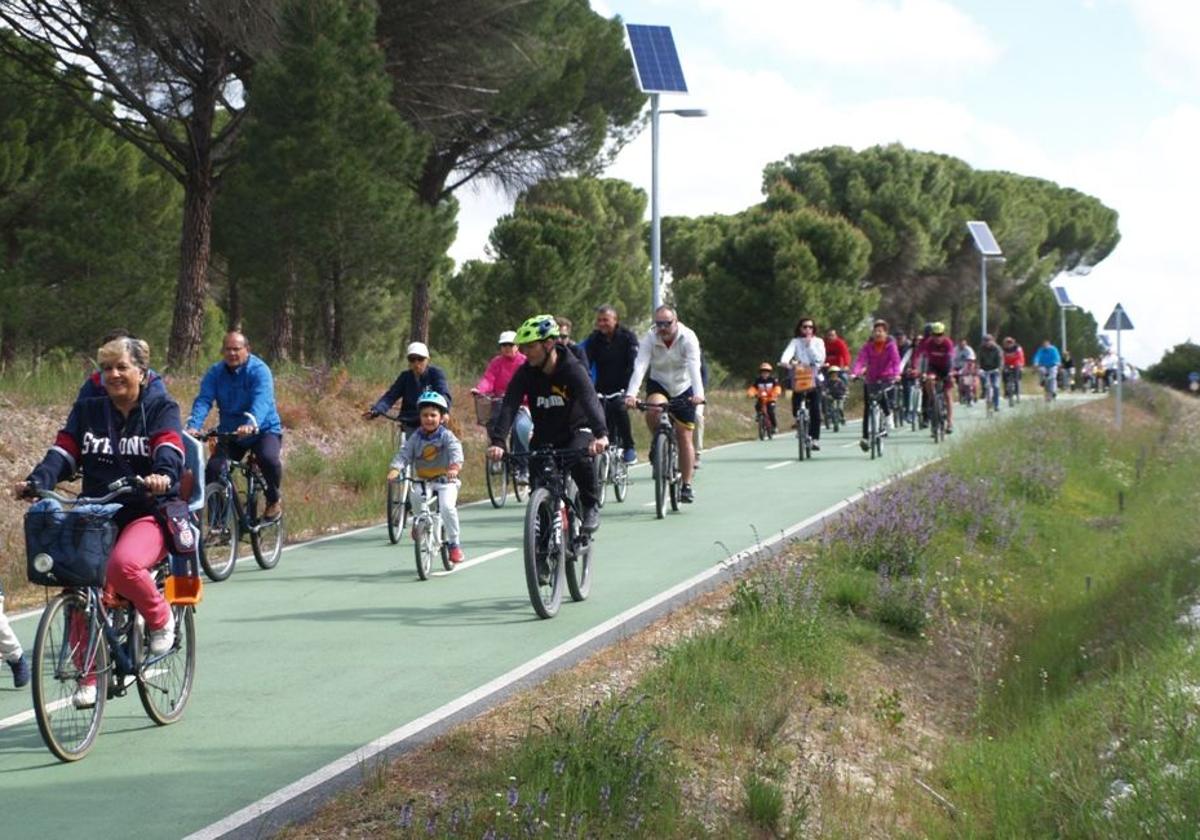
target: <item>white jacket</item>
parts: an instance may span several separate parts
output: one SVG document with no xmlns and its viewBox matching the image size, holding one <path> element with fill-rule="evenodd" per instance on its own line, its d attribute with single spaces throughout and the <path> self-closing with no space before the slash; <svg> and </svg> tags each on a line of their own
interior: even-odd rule
<svg viewBox="0 0 1200 840">
<path fill-rule="evenodd" d="M 790 365 L 793 360 L 798 363 L 807 365 L 812 368 L 815 375 L 826 360 L 826 349 L 823 339 L 814 336 L 806 341 L 803 337 L 794 337 L 785 348 L 778 362 L 782 365 Z"/>
<path fill-rule="evenodd" d="M 700 344 L 694 331 L 679 322 L 675 339 L 669 348 L 653 327 L 640 341 L 632 375 L 626 390 L 629 395 L 637 394 L 648 369 L 650 377 L 664 387 L 672 399 L 691 387 L 695 396 L 704 397 L 704 389 L 700 369 Z"/>
</svg>

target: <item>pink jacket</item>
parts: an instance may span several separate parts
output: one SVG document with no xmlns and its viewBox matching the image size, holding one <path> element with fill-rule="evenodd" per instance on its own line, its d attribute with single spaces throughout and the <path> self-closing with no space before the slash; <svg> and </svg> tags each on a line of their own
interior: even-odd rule
<svg viewBox="0 0 1200 840">
<path fill-rule="evenodd" d="M 900 374 L 900 358 L 896 343 L 893 339 L 888 338 L 882 350 L 877 350 L 872 339 L 868 340 L 859 351 L 852 368 L 851 375 L 858 376 L 866 369 L 866 382 L 872 384 L 894 381 Z"/>
<path fill-rule="evenodd" d="M 526 356 L 518 351 L 511 357 L 507 357 L 502 354 L 497 355 L 491 359 L 483 375 L 475 387 L 482 393 L 497 397 L 503 397 L 510 381 L 517 370 L 526 360 Z"/>
</svg>

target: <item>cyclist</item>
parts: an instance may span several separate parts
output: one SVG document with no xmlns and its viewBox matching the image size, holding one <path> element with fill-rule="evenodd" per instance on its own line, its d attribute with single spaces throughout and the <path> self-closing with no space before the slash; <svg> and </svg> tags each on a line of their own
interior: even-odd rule
<svg viewBox="0 0 1200 840">
<path fill-rule="evenodd" d="M 203 377 L 186 426 L 188 433 L 198 437 L 214 402 L 219 410 L 218 432 L 236 434 L 239 440 L 229 445 L 226 452 L 219 450 L 206 464 L 205 481 L 212 483 L 218 482 L 225 465 L 226 454 L 239 462 L 249 450 L 254 453 L 264 477 L 264 494 L 267 504 L 262 516 L 266 521 L 281 517 L 280 487 L 282 475 L 281 457 L 282 425 L 276 406 L 272 372 L 264 361 L 251 353 L 246 337 L 241 332 L 231 330 L 223 339 L 224 360 L 213 365 Z"/>
<path fill-rule="evenodd" d="M 930 334 L 927 339 L 919 344 L 916 353 L 916 363 L 924 371 L 927 381 L 932 381 L 932 387 L 940 387 L 945 394 L 946 422 L 945 432 L 949 434 L 953 432 L 953 400 L 950 395 L 953 388 L 953 362 L 955 354 L 955 345 L 952 339 L 947 335 L 944 323 L 939 321 L 930 324 Z"/>
<path fill-rule="evenodd" d="M 873 324 L 871 338 L 860 348 L 851 370 L 851 377 L 864 376 L 864 408 L 862 432 L 860 446 L 864 452 L 869 451 L 870 445 L 868 438 L 870 406 L 868 397 L 873 386 L 879 386 L 894 383 L 900 375 L 900 358 L 895 341 L 888 336 L 888 323 L 882 319 L 877 319 Z M 883 399 L 882 408 L 885 416 L 890 416 L 889 400 Z M 881 430 L 881 434 L 887 434 L 886 429 Z"/>
<path fill-rule="evenodd" d="M 179 405 L 174 400 L 147 387 L 149 348 L 145 341 L 122 336 L 106 344 L 97 351 L 106 396 L 77 400 L 51 448 L 14 493 L 19 498 L 28 496 L 31 490 L 50 488 L 82 471 L 82 495 L 103 496 L 112 482 L 135 475 L 143 478 L 147 492 L 119 496 L 113 522 L 121 529 L 107 561 L 106 589 L 129 600 L 145 620 L 150 651 L 154 655 L 166 654 L 174 644 L 175 627 L 171 609 L 148 571 L 166 556 L 168 539 L 155 515 L 157 503 L 153 496 L 176 495 L 184 461 Z M 95 674 L 89 683 L 82 683 L 71 699 L 78 709 L 96 705 Z"/>
<path fill-rule="evenodd" d="M 984 338 L 978 353 L 977 362 L 985 385 L 985 397 L 989 400 L 993 410 L 998 410 L 999 406 L 1000 381 L 1003 356 L 999 347 L 996 343 L 993 335 L 987 334 Z"/>
<path fill-rule="evenodd" d="M 793 373 L 792 412 L 793 417 L 799 412 L 801 401 L 806 400 L 810 414 L 809 435 L 812 440 L 812 449 L 820 451 L 819 438 L 822 424 L 821 409 L 820 371 L 826 363 L 826 346 L 824 341 L 816 335 L 815 323 L 812 318 L 805 316 L 797 320 L 793 338 L 784 349 L 779 360 L 779 365 L 790 366 Z M 803 368 L 811 374 L 808 390 L 795 391 L 797 370 Z"/>
<path fill-rule="evenodd" d="M 1022 370 L 1025 364 L 1025 358 L 1023 348 L 1010 336 L 1003 338 L 1003 366 L 1005 373 L 1013 377 L 1014 387 L 1014 392 L 1018 397 L 1020 393 L 1020 383 Z"/>
<path fill-rule="evenodd" d="M 772 365 L 765 361 L 760 364 L 757 378 L 752 382 L 747 391 L 748 396 L 755 399 L 755 405 L 756 423 L 758 416 L 762 414 L 765 401 L 767 417 L 771 430 L 778 429 L 776 414 L 776 399 L 783 391 L 774 374 Z"/>
<path fill-rule="evenodd" d="M 531 445 L 534 449 L 546 446 L 586 450 L 593 455 L 603 452 L 608 444 L 604 417 L 588 372 L 570 351 L 557 341 L 559 329 L 552 315 L 536 315 L 524 322 L 516 332 L 515 340 L 527 360 L 510 381 L 499 413 L 489 426 L 490 445 L 487 456 L 496 462 L 502 458 L 510 429 L 521 401 L 528 399 L 534 423 Z M 584 457 L 572 464 L 571 473 L 579 492 L 582 511 L 582 530 L 591 533 L 599 527 L 599 500 L 593 459 Z"/>
<path fill-rule="evenodd" d="M 960 388 L 965 387 L 963 382 L 970 382 L 970 398 L 975 399 L 975 385 L 973 381 L 977 365 L 976 352 L 969 344 L 966 338 L 959 340 L 953 359 L 953 370 L 959 378 Z"/>
<path fill-rule="evenodd" d="M 428 485 L 428 489 L 437 496 L 440 513 L 445 524 L 449 559 L 453 565 L 463 561 L 463 552 L 460 546 L 460 526 L 456 503 L 460 484 L 458 477 L 464 462 L 463 445 L 445 424 L 448 406 L 444 396 L 435 391 L 428 391 L 418 396 L 417 405 L 420 426 L 408 437 L 392 459 L 387 476 L 388 481 L 396 481 L 409 464 L 413 464 L 416 478 L 425 481 L 444 480 Z M 424 503 L 420 483 L 413 483 L 413 490 L 418 496 L 417 503 Z M 415 525 L 411 538 L 417 539 Z"/>
<path fill-rule="evenodd" d="M 1049 339 L 1045 339 L 1034 355 L 1032 362 L 1039 371 L 1047 400 L 1055 399 L 1057 391 L 1057 376 L 1058 368 L 1062 361 L 1060 352 Z"/>
<path fill-rule="evenodd" d="M 443 371 L 430 363 L 430 354 L 425 342 L 415 341 L 408 345 L 406 352 L 409 369 L 401 372 L 388 390 L 362 415 L 364 419 L 370 420 L 388 411 L 396 401 L 400 400 L 400 418 L 405 429 L 415 428 L 418 424 L 417 401 L 421 394 L 431 390 L 440 393 L 446 398 L 447 406 L 452 404 L 448 381 Z"/>
<path fill-rule="evenodd" d="M 4 602 L 3 586 L 0 586 L 0 655 L 12 672 L 14 688 L 20 688 L 29 683 L 31 676 L 29 660 L 12 628 L 3 608 Z"/>
<path fill-rule="evenodd" d="M 499 353 L 491 359 L 483 375 L 472 390 L 471 394 L 482 394 L 502 400 L 509 383 L 516 372 L 527 359 L 517 348 L 515 342 L 516 331 L 507 330 L 501 333 L 498 340 Z M 527 405 L 522 405 L 515 416 L 514 425 L 516 436 L 514 455 L 521 456 L 516 459 L 516 482 L 523 484 L 528 482 L 527 456 L 532 429 L 532 422 Z M 499 403 L 493 403 L 492 418 L 499 410 Z"/>
<path fill-rule="evenodd" d="M 573 341 L 570 337 L 573 326 L 573 322 L 568 318 L 564 316 L 554 316 L 559 329 L 559 343 L 566 347 L 575 357 L 584 366 L 585 370 L 590 370 L 590 364 L 583 346 Z"/>
<path fill-rule="evenodd" d="M 633 407 L 643 379 L 649 374 L 646 391 L 648 402 L 666 402 L 671 399 L 686 397 L 690 405 L 670 411 L 674 419 L 682 481 L 679 497 L 681 502 L 690 503 L 694 501 L 694 492 L 691 484 L 694 470 L 695 450 L 692 432 L 695 425 L 695 406 L 704 401 L 704 386 L 700 368 L 701 352 L 698 339 L 693 331 L 681 323 L 672 307 L 664 305 L 655 310 L 653 328 L 640 340 L 634 369 L 626 388 L 626 405 Z M 652 435 L 659 419 L 657 411 L 649 411 L 645 418 Z"/>
<path fill-rule="evenodd" d="M 895 336 L 902 374 L 900 382 L 901 389 L 898 407 L 901 422 L 910 422 L 911 418 L 907 415 L 912 390 L 916 385 L 917 375 L 912 364 L 916 345 L 904 331 Z"/>
<path fill-rule="evenodd" d="M 619 323 L 619 316 L 614 306 L 604 303 L 596 309 L 595 329 L 582 344 L 585 348 L 597 390 L 601 393 L 611 394 L 621 391 L 629 381 L 637 355 L 638 339 L 632 331 Z M 628 464 L 635 463 L 637 459 L 628 411 L 622 401 L 611 406 L 616 427 L 608 431 L 620 442 L 623 452 L 623 460 Z"/>
<path fill-rule="evenodd" d="M 824 343 L 826 354 L 826 366 L 839 368 L 841 372 L 844 380 L 851 365 L 851 356 L 849 347 L 845 341 L 840 337 L 835 329 L 829 327 L 824 338 Z"/>
</svg>

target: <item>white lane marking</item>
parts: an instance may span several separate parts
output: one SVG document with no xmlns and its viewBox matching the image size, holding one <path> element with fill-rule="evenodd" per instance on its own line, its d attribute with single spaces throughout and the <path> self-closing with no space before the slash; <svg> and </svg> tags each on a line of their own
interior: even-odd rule
<svg viewBox="0 0 1200 840">
<path fill-rule="evenodd" d="M 625 623 L 736 565 L 759 554 L 762 550 L 788 538 L 824 518 L 842 510 L 872 491 L 924 468 L 926 463 L 896 474 L 825 509 L 734 555 L 685 581 L 648 599 L 446 704 L 341 757 L 291 784 L 188 836 L 183 840 L 214 840 L 246 824 L 280 806 L 310 791 L 347 770 L 359 766 L 379 753 L 503 689 Z"/>
<path fill-rule="evenodd" d="M 767 466 L 763 469 L 772 470 L 784 467 L 796 462 L 789 460 L 787 461 L 783 461 L 773 464 Z"/>
<path fill-rule="evenodd" d="M 642 504 L 642 507 L 653 507 L 657 504 L 655 501 L 651 501 Z"/>
<path fill-rule="evenodd" d="M 518 548 L 512 547 L 507 547 L 462 562 L 451 571 L 444 570 L 432 572 L 432 576 L 449 576 L 468 568 L 481 564 L 495 558 L 516 552 Z"/>
</svg>

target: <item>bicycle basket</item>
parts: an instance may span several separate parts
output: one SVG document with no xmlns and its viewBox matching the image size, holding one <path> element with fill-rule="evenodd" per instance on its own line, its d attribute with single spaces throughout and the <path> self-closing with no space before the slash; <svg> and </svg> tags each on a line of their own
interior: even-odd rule
<svg viewBox="0 0 1200 840">
<path fill-rule="evenodd" d="M 89 512 L 66 510 L 29 510 L 25 516 L 25 531 L 27 562 L 27 579 L 34 584 L 44 586 L 102 586 L 105 581 L 106 564 L 119 530 L 111 518 Z"/>
<path fill-rule="evenodd" d="M 805 392 L 810 390 L 815 386 L 814 375 L 811 367 L 804 365 L 798 365 L 793 372 L 793 390 L 799 392 Z"/>
<path fill-rule="evenodd" d="M 499 401 L 494 401 L 492 397 L 486 394 L 474 394 L 474 401 L 477 421 L 479 425 L 487 426 L 495 413 L 499 411 Z"/>
</svg>

